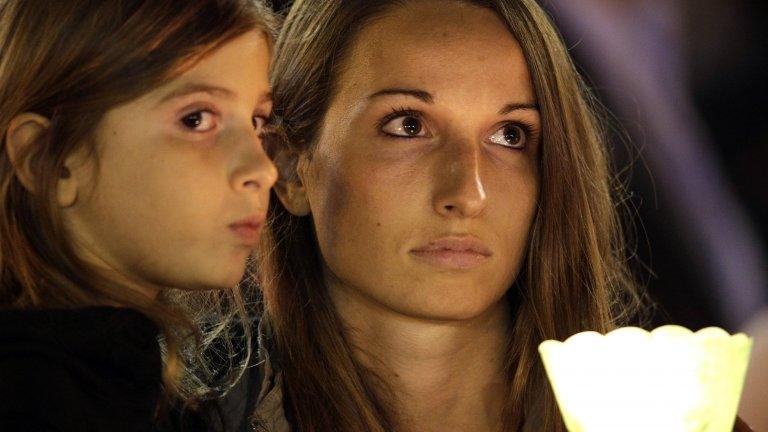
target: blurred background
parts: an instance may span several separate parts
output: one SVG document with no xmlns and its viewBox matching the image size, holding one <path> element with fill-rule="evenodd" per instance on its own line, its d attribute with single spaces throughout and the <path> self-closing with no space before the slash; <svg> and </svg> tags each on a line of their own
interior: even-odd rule
<svg viewBox="0 0 768 432">
<path fill-rule="evenodd" d="M 629 205 L 636 212 L 635 225 L 638 258 L 648 266 L 643 276 L 649 291 L 659 305 L 656 323 L 678 323 L 695 329 L 715 324 L 733 331 L 747 324 L 761 309 L 768 300 L 765 248 L 768 195 L 762 163 L 768 155 L 768 128 L 765 112 L 768 93 L 764 72 L 768 63 L 765 28 L 766 3 L 717 0 L 550 0 L 545 3 L 564 35 L 574 59 L 601 100 L 615 118 L 613 153 L 616 168 L 632 167 L 621 175 L 634 193 Z"/>
<path fill-rule="evenodd" d="M 766 256 L 768 234 L 768 2 L 737 0 L 541 0 L 561 31 L 574 60 L 592 88 L 612 116 L 612 151 L 615 167 L 633 194 L 627 204 L 634 223 L 629 233 L 636 239 L 637 272 L 657 306 L 651 325 L 680 324 L 695 330 L 709 326 L 719 326 L 733 332 L 743 330 L 755 338 L 752 360 L 740 412 L 756 431 L 768 430 L 768 263 Z M 284 11 L 290 1 L 275 0 L 275 9 Z"/>
<path fill-rule="evenodd" d="M 659 305 L 652 325 L 675 323 L 694 329 L 716 325 L 731 331 L 744 331 L 755 339 L 739 413 L 757 431 L 768 431 L 768 262 L 765 249 L 768 242 L 768 117 L 768 2 L 721 0 L 545 0 L 544 4 L 560 29 L 577 64 L 618 125 L 613 134 L 613 157 L 616 168 L 631 167 L 623 176 L 633 194 L 628 206 L 636 213 L 635 226 L 639 272 L 652 299 Z"/>
</svg>

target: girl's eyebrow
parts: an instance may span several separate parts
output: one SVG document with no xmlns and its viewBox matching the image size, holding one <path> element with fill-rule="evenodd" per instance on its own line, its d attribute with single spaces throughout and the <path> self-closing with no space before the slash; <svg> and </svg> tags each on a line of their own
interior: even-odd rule
<svg viewBox="0 0 768 432">
<path fill-rule="evenodd" d="M 163 103 L 169 100 L 200 92 L 206 93 L 228 99 L 233 99 L 235 96 L 235 92 L 227 88 L 200 82 L 190 82 L 170 91 L 162 97 L 158 103 L 158 105 Z"/>
<path fill-rule="evenodd" d="M 271 92 L 265 92 L 261 94 L 259 101 L 260 103 L 267 102 L 272 102 L 273 100 L 272 96 L 273 96 Z"/>
</svg>

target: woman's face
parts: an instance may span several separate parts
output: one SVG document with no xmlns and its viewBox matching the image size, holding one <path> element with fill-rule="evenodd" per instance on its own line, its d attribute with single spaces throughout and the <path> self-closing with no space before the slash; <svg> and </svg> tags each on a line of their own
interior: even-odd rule
<svg viewBox="0 0 768 432">
<path fill-rule="evenodd" d="M 504 24 L 493 12 L 457 2 L 414 1 L 387 14 L 362 30 L 352 44 L 313 152 L 300 158 L 299 167 L 334 298 L 351 296 L 410 317 L 453 320 L 476 317 L 498 303 L 519 273 L 537 203 L 537 159 L 540 119 L 529 73 L 521 48 Z"/>
<path fill-rule="evenodd" d="M 177 78 L 139 98 L 114 108 L 106 113 L 95 134 L 99 170 L 95 172 L 93 163 L 80 164 L 72 169 L 72 178 L 78 185 L 76 201 L 64 209 L 65 223 L 85 259 L 122 274 L 146 286 L 200 289 L 233 287 L 243 275 L 247 257 L 255 245 L 268 204 L 269 190 L 276 178 L 276 170 L 261 148 L 260 129 L 271 108 L 268 80 L 269 47 L 262 33 L 254 31 L 227 42 Z"/>
</svg>

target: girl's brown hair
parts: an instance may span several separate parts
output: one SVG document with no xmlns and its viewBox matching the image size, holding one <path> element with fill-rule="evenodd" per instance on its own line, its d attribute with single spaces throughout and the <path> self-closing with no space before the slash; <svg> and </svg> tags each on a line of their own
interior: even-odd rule
<svg viewBox="0 0 768 432">
<path fill-rule="evenodd" d="M 576 70 L 559 35 L 543 10 L 534 0 L 458 0 L 495 11 L 521 45 L 529 67 L 542 117 L 542 140 L 539 167 L 541 189 L 524 268 L 507 295 L 514 318 L 507 351 L 508 392 L 502 420 L 506 430 L 517 431 L 525 424 L 542 431 L 565 431 L 536 349 L 546 339 L 563 339 L 582 330 L 607 331 L 626 319 L 640 300 L 624 255 L 626 246 L 614 202 L 620 202 L 621 187 L 611 180 L 606 152 L 604 132 L 596 116 L 596 104 Z M 344 335 L 344 327 L 328 295 L 311 218 L 292 216 L 273 194 L 269 216 L 269 229 L 264 233 L 259 268 L 267 315 L 272 324 L 294 422 L 301 431 L 389 431 L 394 425 L 390 402 L 377 389 L 378 381 L 354 360 L 353 348 Z M 295 176 L 297 155 L 311 151 L 355 35 L 369 22 L 405 2 L 396 0 L 368 1 L 364 0 L 334 1 L 298 0 L 292 7 L 276 46 L 277 54 L 273 68 L 274 128 L 268 145 L 282 176 L 279 182 Z"/>
<path fill-rule="evenodd" d="M 225 42 L 254 29 L 263 30 L 272 41 L 276 30 L 271 11 L 257 0 L 70 0 L 58 2 L 43 0 L 0 0 L 0 204 L 0 309 L 65 308 L 118 304 L 138 309 L 158 324 L 164 340 L 165 365 L 163 375 L 167 398 L 178 397 L 189 402 L 213 389 L 212 372 L 200 352 L 218 335 L 226 335 L 228 324 L 237 320 L 247 326 L 243 293 L 238 289 L 222 292 L 162 293 L 155 303 L 107 279 L 78 258 L 66 236 L 55 197 L 56 184 L 68 154 L 84 149 L 91 155 L 98 154 L 91 134 L 107 110 L 143 95 L 180 74 Z M 7 154 L 5 137 L 12 118 L 29 111 L 50 119 L 50 125 L 24 157 L 35 176 L 31 191 L 23 186 Z M 226 337 L 221 345 L 231 352 L 236 344 Z M 190 368 L 192 356 L 197 367 Z"/>
</svg>

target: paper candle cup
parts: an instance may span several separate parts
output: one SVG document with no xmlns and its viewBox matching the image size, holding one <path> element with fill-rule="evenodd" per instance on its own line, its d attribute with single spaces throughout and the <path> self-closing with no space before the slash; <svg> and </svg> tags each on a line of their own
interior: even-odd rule
<svg viewBox="0 0 768 432">
<path fill-rule="evenodd" d="M 595 332 L 583 332 L 572 336 L 564 342 L 549 340 L 540 344 L 539 351 L 566 425 L 570 432 L 732 432 L 753 340 L 742 333 L 732 335 L 714 326 L 694 333 L 683 327 L 670 325 L 657 328 L 651 332 L 635 327 L 620 328 L 605 335 Z"/>
</svg>

